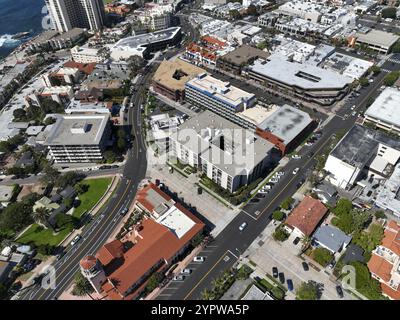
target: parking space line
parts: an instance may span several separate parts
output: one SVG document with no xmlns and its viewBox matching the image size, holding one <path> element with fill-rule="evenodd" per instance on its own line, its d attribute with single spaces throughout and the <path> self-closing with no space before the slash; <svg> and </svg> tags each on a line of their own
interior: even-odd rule
<svg viewBox="0 0 400 320">
<path fill-rule="evenodd" d="M 237 259 L 238 259 L 240 258 L 231 251 L 229 250 L 227 251 Z"/>
<path fill-rule="evenodd" d="M 242 209 L 243 214 L 244 213 L 253 219 L 257 221 L 257 218 L 253 216 L 253 215 Z"/>
</svg>

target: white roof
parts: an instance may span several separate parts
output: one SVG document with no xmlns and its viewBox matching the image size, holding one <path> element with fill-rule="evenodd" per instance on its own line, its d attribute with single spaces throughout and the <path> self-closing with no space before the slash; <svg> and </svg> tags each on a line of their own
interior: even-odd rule
<svg viewBox="0 0 400 320">
<path fill-rule="evenodd" d="M 393 88 L 386 88 L 376 99 L 373 104 L 369 107 L 365 113 L 365 115 L 382 121 L 386 123 L 400 127 L 400 90 Z"/>
<path fill-rule="evenodd" d="M 189 218 L 186 214 L 174 206 L 173 206 L 155 221 L 165 226 L 173 232 L 175 233 L 178 238 L 183 237 L 195 224 L 195 222 Z"/>
</svg>

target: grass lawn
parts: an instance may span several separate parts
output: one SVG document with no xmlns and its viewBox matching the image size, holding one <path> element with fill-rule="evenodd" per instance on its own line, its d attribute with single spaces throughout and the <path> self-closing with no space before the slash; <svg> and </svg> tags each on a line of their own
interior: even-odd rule
<svg viewBox="0 0 400 320">
<path fill-rule="evenodd" d="M 56 234 L 54 234 L 52 229 L 46 229 L 42 227 L 37 224 L 33 224 L 30 228 L 21 235 L 16 241 L 22 244 L 27 244 L 32 241 L 36 246 L 44 245 L 48 244 L 52 246 L 57 246 L 72 230 L 72 226 L 71 228 L 67 227 Z"/>
<path fill-rule="evenodd" d="M 90 179 L 84 180 L 80 183 L 87 185 L 89 187 L 88 191 L 78 196 L 81 202 L 79 206 L 74 210 L 73 216 L 79 218 L 81 217 L 83 213 L 92 209 L 93 207 L 105 193 L 112 179 L 110 178 L 100 178 L 96 179 Z"/>
</svg>

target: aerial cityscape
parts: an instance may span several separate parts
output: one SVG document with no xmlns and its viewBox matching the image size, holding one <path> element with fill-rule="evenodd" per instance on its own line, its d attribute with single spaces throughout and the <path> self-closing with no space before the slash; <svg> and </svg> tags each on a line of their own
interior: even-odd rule
<svg viewBox="0 0 400 320">
<path fill-rule="evenodd" d="M 0 300 L 151 300 L 159 306 L 151 314 L 167 314 L 179 317 L 193 310 L 161 308 L 168 301 L 215 301 L 228 309 L 199 308 L 198 312 L 245 315 L 253 300 L 321 300 L 400 300 L 400 0 L 48 0 L 22 1 L 3 0 L 0 10 L 0 213 Z"/>
</svg>

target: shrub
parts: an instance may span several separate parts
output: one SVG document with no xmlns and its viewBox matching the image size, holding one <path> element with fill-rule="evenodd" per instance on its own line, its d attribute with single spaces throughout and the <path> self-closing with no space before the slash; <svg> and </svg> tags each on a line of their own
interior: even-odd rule
<svg viewBox="0 0 400 320">
<path fill-rule="evenodd" d="M 325 267 L 327 264 L 333 260 L 333 255 L 330 251 L 325 248 L 317 248 L 313 251 L 312 256 L 313 258 L 316 262 Z"/>
<path fill-rule="evenodd" d="M 277 210 L 278 211 L 274 211 L 272 215 L 272 217 L 274 220 L 281 221 L 285 218 L 285 214 L 281 211 Z"/>
</svg>

